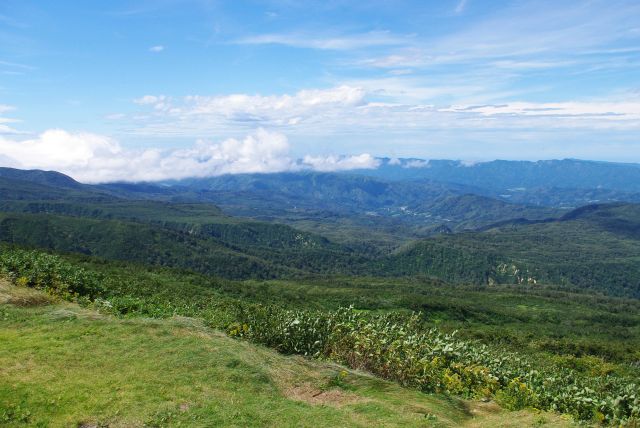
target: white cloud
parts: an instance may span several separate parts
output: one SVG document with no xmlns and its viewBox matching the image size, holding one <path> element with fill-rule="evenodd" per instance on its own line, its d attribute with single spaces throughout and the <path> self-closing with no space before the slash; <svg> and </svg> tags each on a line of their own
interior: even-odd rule
<svg viewBox="0 0 640 428">
<path fill-rule="evenodd" d="M 459 163 L 460 166 L 465 167 L 472 167 L 478 164 L 482 163 L 482 162 L 475 160 L 460 160 Z"/>
<path fill-rule="evenodd" d="M 304 116 L 308 117 L 321 110 L 356 106 L 362 104 L 365 94 L 364 90 L 357 87 L 342 86 L 324 90 L 302 90 L 293 95 L 269 96 L 237 94 L 225 96 L 191 96 L 185 97 L 183 106 L 176 108 L 176 114 L 195 115 L 221 115 L 228 118 L 244 121 L 272 121 L 278 123 L 287 123 L 292 119 L 298 119 Z"/>
<path fill-rule="evenodd" d="M 505 7 L 497 8 L 490 14 L 443 36 L 407 39 L 408 43 L 383 53 L 377 53 L 358 64 L 380 68 L 413 68 L 432 69 L 439 66 L 460 66 L 468 74 L 477 73 L 479 69 L 493 70 L 497 67 L 521 72 L 573 65 L 597 65 L 602 67 L 623 66 L 633 68 L 637 66 L 629 59 L 630 49 L 617 49 L 618 44 L 635 46 L 638 42 L 637 22 L 640 17 L 640 6 L 639 2 L 594 0 L 589 2 L 513 2 Z M 453 12 L 461 14 L 469 3 L 465 0 L 460 0 Z M 624 61 L 613 61 L 614 57 Z"/>
<path fill-rule="evenodd" d="M 20 134 L 23 133 L 7 125 L 1 124 L 0 125 L 0 135 L 3 134 Z M 0 118 L 0 122 L 2 122 L 2 118 Z"/>
<path fill-rule="evenodd" d="M 162 95 L 158 96 L 149 95 L 145 95 L 145 96 L 138 98 L 134 99 L 134 103 L 141 105 L 152 105 L 157 103 L 160 102 L 166 98 L 166 97 Z"/>
<path fill-rule="evenodd" d="M 388 165 L 396 166 L 402 164 L 402 161 L 398 158 L 391 158 L 390 160 L 389 158 Z"/>
<path fill-rule="evenodd" d="M 389 73 L 390 75 L 397 76 L 408 75 L 413 73 L 413 70 L 411 69 L 392 69 L 394 70 L 390 70 Z"/>
<path fill-rule="evenodd" d="M 344 157 L 305 157 L 303 162 L 294 160 L 289 156 L 290 146 L 284 134 L 259 129 L 242 139 L 230 138 L 218 143 L 200 140 L 188 148 L 165 150 L 156 149 L 136 150 L 124 150 L 117 141 L 104 136 L 88 133 L 72 133 L 58 128 L 46 131 L 33 139 L 19 140 L 0 137 L 0 160 L 4 166 L 27 169 L 55 170 L 69 175 L 82 182 L 91 183 L 122 181 L 153 181 L 243 173 L 264 173 L 310 169 L 321 171 L 330 171 L 360 168 L 376 168 L 379 162 L 368 154 Z"/>
<path fill-rule="evenodd" d="M 350 86 L 340 86 L 335 88 L 302 90 L 292 95 L 273 95 L 269 96 L 241 94 L 207 96 L 195 95 L 175 99 L 161 95 L 146 95 L 133 101 L 137 104 L 153 108 L 151 118 L 145 118 L 144 123 L 135 133 L 148 134 L 181 134 L 200 130 L 208 133 L 231 126 L 252 129 L 259 126 L 278 127 L 294 127 L 310 122 L 320 122 L 364 104 L 365 91 L 361 88 Z"/>
<path fill-rule="evenodd" d="M 18 141 L 0 137 L 0 153 L 4 156 L 13 160 L 10 166 L 25 168 L 57 169 L 66 172 L 86 169 L 92 166 L 92 162 L 96 159 L 113 159 L 122 155 L 122 150 L 118 144 L 105 137 L 88 133 L 78 133 L 72 134 L 59 129 L 53 129 L 40 134 L 37 138 Z"/>
<path fill-rule="evenodd" d="M 310 166 L 313 170 L 326 172 L 359 169 L 375 169 L 380 165 L 381 161 L 366 153 L 361 155 L 349 156 L 328 156 L 324 157 L 320 156 L 305 156 L 302 162 L 304 166 Z"/>
<path fill-rule="evenodd" d="M 416 160 L 411 160 L 406 162 L 403 166 L 403 168 L 425 168 L 429 166 L 429 162 L 428 161 L 415 159 Z"/>
<path fill-rule="evenodd" d="M 123 126 L 130 126 L 128 133 L 139 136 L 161 136 L 201 138 L 205 135 L 243 132 L 260 127 L 279 130 L 300 138 L 312 136 L 363 135 L 374 132 L 394 133 L 423 132 L 439 130 L 467 130 L 532 129 L 549 130 L 562 128 L 571 129 L 614 129 L 627 130 L 640 128 L 640 101 L 634 94 L 612 95 L 607 98 L 582 101 L 547 103 L 518 102 L 473 104 L 476 99 L 484 101 L 483 88 L 471 82 L 457 87 L 421 86 L 416 79 L 387 78 L 351 81 L 346 85 L 328 89 L 310 89 L 291 94 L 265 96 L 242 94 L 203 96 L 196 95 L 179 98 L 147 95 L 134 101 L 149 111 L 135 119 L 131 118 L 122 120 Z M 444 103 L 452 98 L 466 97 L 469 101 L 462 104 Z M 496 93 L 497 100 L 503 97 L 515 98 L 513 93 Z M 424 99 L 433 100 L 438 103 L 424 103 Z"/>
<path fill-rule="evenodd" d="M 161 52 L 165 49 L 164 46 L 160 45 L 156 45 L 149 48 L 149 51 L 155 53 L 157 53 Z"/>
</svg>

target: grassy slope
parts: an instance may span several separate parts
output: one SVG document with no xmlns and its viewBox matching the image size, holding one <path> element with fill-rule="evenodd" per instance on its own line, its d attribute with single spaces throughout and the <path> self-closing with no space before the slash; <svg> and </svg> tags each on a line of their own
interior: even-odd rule
<svg viewBox="0 0 640 428">
<path fill-rule="evenodd" d="M 492 403 L 467 402 L 440 396 L 423 394 L 350 370 L 340 382 L 330 383 L 344 369 L 336 365 L 283 356 L 268 349 L 231 339 L 188 318 L 161 320 L 112 318 L 65 303 L 50 303 L 48 297 L 32 290 L 17 288 L 0 281 L 0 375 L 0 423 L 4 426 L 96 426 L 102 424 L 113 426 L 339 426 L 528 426 L 536 425 L 567 426 L 567 421 L 554 415 L 529 412 L 504 412 Z"/>
</svg>

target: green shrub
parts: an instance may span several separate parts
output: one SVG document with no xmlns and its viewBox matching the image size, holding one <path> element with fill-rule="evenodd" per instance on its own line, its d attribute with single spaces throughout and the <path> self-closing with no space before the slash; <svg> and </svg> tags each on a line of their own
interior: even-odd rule
<svg viewBox="0 0 640 428">
<path fill-rule="evenodd" d="M 426 392 L 443 392 L 470 397 L 494 396 L 501 404 L 510 409 L 530 407 L 570 414 L 576 418 L 614 424 L 640 417 L 640 396 L 637 391 L 639 387 L 632 379 L 618 376 L 607 371 L 579 370 L 548 361 L 532 361 L 519 354 L 500 352 L 474 342 L 457 339 L 454 334 L 446 334 L 434 328 L 425 329 L 418 314 L 408 316 L 396 313 L 373 315 L 346 308 L 331 312 L 299 311 L 286 310 L 273 306 L 249 305 L 238 312 L 238 317 L 228 330 L 231 335 L 248 339 L 286 352 L 328 358 Z"/>
<path fill-rule="evenodd" d="M 57 256 L 39 252 L 0 247 L 0 272 L 22 286 L 34 287 L 121 316 L 171 317 L 176 315 L 201 318 L 209 326 L 226 329 L 229 335 L 250 340 L 276 349 L 281 352 L 330 359 L 427 392 L 443 392 L 470 397 L 494 397 L 506 407 L 512 409 L 530 407 L 569 414 L 578 419 L 613 424 L 627 423 L 630 427 L 640 419 L 640 388 L 636 379 L 619 375 L 605 362 L 596 358 L 559 357 L 542 360 L 521 353 L 505 352 L 503 348 L 491 348 L 474 341 L 464 340 L 435 328 L 425 328 L 422 315 L 393 312 L 378 314 L 357 311 L 350 307 L 330 311 L 293 310 L 271 305 L 252 304 L 212 294 L 202 300 L 176 293 L 162 294 L 147 284 L 133 283 L 122 284 L 115 279 L 84 269 Z M 16 413 L 0 415 L 14 418 Z"/>
<path fill-rule="evenodd" d="M 105 293 L 103 285 L 104 278 L 100 275 L 86 270 L 65 262 L 56 256 L 36 251 L 30 251 L 14 249 L 0 248 L 0 272 L 7 276 L 17 285 L 31 287 L 43 290 L 66 299 L 72 300 L 81 295 L 92 300 Z"/>
</svg>

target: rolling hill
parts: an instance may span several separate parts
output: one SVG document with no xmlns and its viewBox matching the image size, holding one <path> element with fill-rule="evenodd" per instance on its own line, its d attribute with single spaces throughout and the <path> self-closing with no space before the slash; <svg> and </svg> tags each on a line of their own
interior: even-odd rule
<svg viewBox="0 0 640 428">
<path fill-rule="evenodd" d="M 479 194 L 468 194 L 469 187 L 430 182 L 386 182 L 366 177 L 315 173 L 236 175 L 184 182 L 191 193 L 218 200 L 222 207 L 202 201 L 178 202 L 172 200 L 184 187 L 168 185 L 84 185 L 56 173 L 3 169 L 0 179 L 0 240 L 10 243 L 154 265 L 176 267 L 231 279 L 260 278 L 290 278 L 308 275 L 366 275 L 399 276 L 428 275 L 450 281 L 482 284 L 505 283 L 541 283 L 588 288 L 615 295 L 638 296 L 640 292 L 638 204 L 596 204 L 569 211 L 512 204 Z M 237 209 L 261 220 L 227 215 Z M 412 237 L 430 237 L 416 242 Z M 128 198 L 134 192 L 139 199 Z"/>
<path fill-rule="evenodd" d="M 231 175 L 170 183 L 115 183 L 100 185 L 84 185 L 58 173 L 39 171 L 24 171 L 5 168 L 0 171 L 0 195 L 3 201 L 0 209 L 7 211 L 32 212 L 38 209 L 35 204 L 28 207 L 16 201 L 45 202 L 54 201 L 68 203 L 68 208 L 47 206 L 42 209 L 63 214 L 98 215 L 127 216 L 123 209 L 116 208 L 117 203 L 128 201 L 156 203 L 166 202 L 165 208 L 172 204 L 214 204 L 228 214 L 262 221 L 283 223 L 308 231 L 327 235 L 331 239 L 361 246 L 357 236 L 375 234 L 377 242 L 386 245 L 395 245 L 409 238 L 429 236 L 441 230 L 443 225 L 449 230 L 471 229 L 515 217 L 538 219 L 562 215 L 562 210 L 516 204 L 488 197 L 482 189 L 432 181 L 398 183 L 357 176 L 326 173 L 299 173 Z M 170 209 L 160 209 L 162 213 L 154 218 L 166 222 L 176 216 Z M 139 218 L 144 209 L 130 206 Z M 150 219 L 154 208 L 150 207 L 144 218 Z M 108 202 L 112 205 L 107 209 L 101 205 Z M 99 202 L 100 207 L 85 205 Z M 189 222 L 197 217 L 189 213 Z"/>
</svg>

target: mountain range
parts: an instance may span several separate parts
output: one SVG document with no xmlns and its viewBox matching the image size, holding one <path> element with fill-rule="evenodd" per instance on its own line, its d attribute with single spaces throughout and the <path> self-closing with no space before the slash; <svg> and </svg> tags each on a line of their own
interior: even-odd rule
<svg viewBox="0 0 640 428">
<path fill-rule="evenodd" d="M 633 176 L 638 166 L 576 161 L 493 163 L 467 166 L 454 162 L 430 162 L 420 168 L 394 164 L 388 159 L 375 178 L 360 171 L 352 173 L 292 173 L 232 175 L 167 183 L 115 183 L 85 185 L 57 172 L 0 169 L 0 241 L 114 259 L 181 268 L 229 278 L 278 278 L 323 275 L 431 276 L 450 281 L 482 284 L 507 283 L 549 283 L 596 289 L 609 294 L 639 296 L 640 210 L 635 198 L 636 182 L 606 181 L 605 167 Z M 575 202 L 589 192 L 627 197 L 627 201 L 592 204 L 572 210 L 555 204 L 514 203 L 508 198 L 491 196 L 504 185 L 514 186 L 525 203 L 536 197 L 538 202 L 548 200 L 560 178 L 592 167 L 597 181 L 609 184 L 616 189 L 561 188 Z M 548 168 L 558 177 L 550 179 L 546 171 L 536 183 L 533 171 Z M 433 180 L 434 171 L 441 170 L 437 178 L 449 178 L 458 182 Z M 459 182 L 493 183 L 482 188 Z M 517 169 L 525 170 L 520 181 L 515 181 Z M 484 181 L 473 178 L 484 172 L 487 176 Z M 411 176 L 400 177 L 400 173 L 410 169 Z"/>
</svg>

